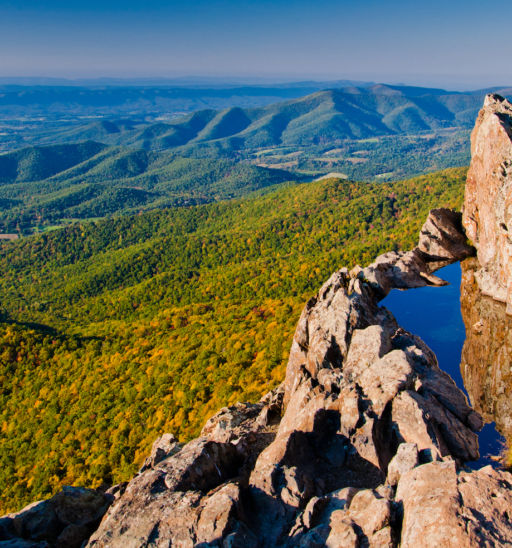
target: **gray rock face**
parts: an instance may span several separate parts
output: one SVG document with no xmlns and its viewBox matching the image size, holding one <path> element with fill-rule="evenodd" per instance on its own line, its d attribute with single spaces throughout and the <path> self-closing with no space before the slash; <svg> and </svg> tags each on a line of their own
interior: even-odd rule
<svg viewBox="0 0 512 548">
<path fill-rule="evenodd" d="M 64 489 L 49 500 L 34 503 L 16 513 L 0 518 L 0 546 L 23 547 L 38 547 L 79 548 L 90 536 L 113 501 L 113 497 L 95 490 L 75 487 L 64 487 Z"/>
<path fill-rule="evenodd" d="M 88 545 L 97 547 L 174 546 L 367 546 L 426 545 L 463 546 L 474 541 L 474 532 L 459 527 L 462 514 L 466 512 L 475 525 L 503 507 L 494 502 L 486 508 L 486 496 L 501 484 L 508 502 L 509 476 L 504 472 L 459 472 L 458 465 L 478 457 L 477 432 L 482 423 L 452 379 L 439 369 L 434 353 L 417 337 L 401 329 L 388 311 L 377 304 L 390 289 L 444 283 L 432 274 L 436 268 L 472 254 L 460 229 L 460 215 L 444 210 L 434 210 L 422 229 L 419 246 L 409 253 L 384 254 L 366 269 L 336 271 L 305 308 L 297 325 L 284 383 L 256 404 L 239 404 L 221 410 L 205 424 L 201 437 L 155 462 L 133 479 L 108 512 Z M 512 542 L 512 527 L 502 518 L 498 534 L 482 525 L 479 539 L 497 546 Z M 443 511 L 446 523 L 437 531 L 433 525 Z M 458 527 L 452 539 L 442 531 L 451 527 Z M 421 508 L 428 508 L 432 515 L 422 513 Z"/>
</svg>

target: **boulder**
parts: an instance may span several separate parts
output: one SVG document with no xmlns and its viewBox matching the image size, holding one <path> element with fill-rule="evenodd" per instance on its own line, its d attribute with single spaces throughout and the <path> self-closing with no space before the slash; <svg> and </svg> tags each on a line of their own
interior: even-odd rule
<svg viewBox="0 0 512 548">
<path fill-rule="evenodd" d="M 454 461 L 426 463 L 404 474 L 399 481 L 396 494 L 396 501 L 401 503 L 403 515 L 401 544 L 403 548 L 413 547 L 418 548 L 436 546 L 459 548 L 479 546 L 508 546 L 512 544 L 512 529 L 510 519 L 510 513 L 512 506 L 512 475 L 507 472 L 495 470 L 488 466 L 477 471 L 457 473 Z"/>
<path fill-rule="evenodd" d="M 96 490 L 77 487 L 66 487 L 50 499 L 34 503 L 16 513 L 10 514 L 0 519 L 0 546 L 29 546 L 33 547 L 54 546 L 58 548 L 79 548 L 87 540 L 97 527 L 112 501 L 113 497 Z"/>
<path fill-rule="evenodd" d="M 183 447 L 172 434 L 165 433 L 153 443 L 151 453 L 149 457 L 145 459 L 145 461 L 138 473 L 141 473 L 149 469 L 154 468 L 156 464 L 178 452 Z"/>
<path fill-rule="evenodd" d="M 170 542 L 184 546 L 193 546 L 199 539 L 203 542 L 221 529 L 223 535 L 232 531 L 233 515 L 239 493 L 237 485 L 229 480 L 237 476 L 241 459 L 234 445 L 211 441 L 205 438 L 199 438 L 188 443 L 180 450 L 134 478 L 128 485 L 125 491 L 111 507 L 98 529 L 89 541 L 89 545 L 98 547 L 135 546 L 150 544 L 167 546 Z M 203 510 L 209 516 L 217 516 L 217 526 L 208 528 L 205 517 L 201 518 Z M 224 489 L 216 490 L 224 484 Z"/>
<path fill-rule="evenodd" d="M 417 445 L 413 443 L 402 443 L 398 448 L 397 453 L 390 462 L 388 466 L 387 477 L 387 483 L 393 486 L 397 485 L 400 477 L 414 468 L 419 464 L 419 455 Z"/>
</svg>

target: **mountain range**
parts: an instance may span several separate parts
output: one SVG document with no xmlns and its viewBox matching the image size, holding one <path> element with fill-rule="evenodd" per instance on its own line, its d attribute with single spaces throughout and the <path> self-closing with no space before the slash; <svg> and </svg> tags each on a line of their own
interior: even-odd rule
<svg viewBox="0 0 512 548">
<path fill-rule="evenodd" d="M 32 145 L 0 155 L 0 231 L 27 233 L 38 227 L 45 228 L 76 218 L 85 219 L 162 207 L 203 203 L 241 196 L 251 191 L 292 180 L 312 180 L 333 172 L 339 177 L 368 180 L 390 180 L 444 168 L 466 165 L 469 159 L 468 132 L 482 99 L 483 91 L 464 93 L 405 86 L 367 85 L 319 91 L 303 97 L 259 107 L 245 108 L 233 106 L 223 110 L 203 109 L 171 121 L 147 122 L 140 119 L 103 117 L 94 121 L 54 122 L 32 128 L 31 124 L 3 132 L 16 137 L 14 142 Z M 99 91 L 90 89 L 81 100 L 95 104 L 109 89 L 114 101 L 117 87 Z M 146 93 L 156 93 L 143 87 L 129 91 L 142 101 Z M 188 90 L 177 88 L 166 92 L 186 97 Z M 78 87 L 66 86 L 65 93 L 82 93 Z M 194 89 L 197 98 L 210 91 Z M 21 96 L 30 104 L 33 99 L 30 94 Z M 285 93 L 303 89 L 283 87 Z M 501 91 L 512 96 L 512 87 Z M 51 93 L 43 86 L 37 93 Z M 213 91 L 221 95 L 229 92 L 221 89 Z"/>
<path fill-rule="evenodd" d="M 160 150 L 177 147 L 212 144 L 218 149 L 227 151 L 281 145 L 318 145 L 348 139 L 362 139 L 387 135 L 408 134 L 449 129 L 470 129 L 487 90 L 463 93 L 427 88 L 380 85 L 352 87 L 319 91 L 307 96 L 256 108 L 243 108 L 235 106 L 222 110 L 204 109 L 173 121 L 144 124 L 126 121 L 102 120 L 80 125 L 64 132 L 57 131 L 47 137 L 63 141 L 91 139 L 111 144 L 135 146 L 139 148 Z M 498 91 L 503 95 L 512 97 L 512 87 Z"/>
</svg>

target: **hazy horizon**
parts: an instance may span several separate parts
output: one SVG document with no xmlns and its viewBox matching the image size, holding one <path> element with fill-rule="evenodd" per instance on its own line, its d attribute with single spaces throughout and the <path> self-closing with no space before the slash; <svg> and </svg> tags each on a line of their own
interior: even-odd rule
<svg viewBox="0 0 512 548">
<path fill-rule="evenodd" d="M 148 0 L 144 5 L 133 0 L 83 1 L 48 0 L 43 5 L 36 0 L 24 0 L 23 5 L 10 0 L 0 0 L 0 76 L 14 78 L 33 77 L 74 79 L 121 78 L 212 78 L 223 80 L 254 78 L 270 82 L 355 80 L 467 90 L 512 84 L 512 68 L 508 62 L 509 32 L 506 17 L 496 18 L 496 13 L 509 11 L 503 0 L 495 2 L 492 10 L 484 10 L 476 0 L 445 2 L 434 0 L 427 5 L 396 0 L 383 4 L 373 0 L 356 6 L 353 2 L 327 0 L 286 2 L 262 0 L 256 4 L 245 0 L 195 0 L 185 3 L 172 1 Z"/>
</svg>

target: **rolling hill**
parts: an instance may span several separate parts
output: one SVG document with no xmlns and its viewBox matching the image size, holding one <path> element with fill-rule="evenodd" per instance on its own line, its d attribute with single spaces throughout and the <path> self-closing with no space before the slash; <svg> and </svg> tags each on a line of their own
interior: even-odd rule
<svg viewBox="0 0 512 548">
<path fill-rule="evenodd" d="M 239 163 L 223 158 L 183 158 L 171 152 L 151 152 L 123 147 L 111 147 L 91 141 L 77 144 L 31 147 L 0 156 L 0 231 L 11 232 L 18 230 L 28 232 L 35 226 L 42 227 L 58 223 L 63 219 L 101 217 L 112 214 L 185 204 L 203 203 L 240 196 L 254 190 L 292 179 L 293 175 L 287 172 Z"/>
<path fill-rule="evenodd" d="M 396 183 L 357 183 L 333 179 L 304 184 L 284 184 L 271 191 L 220 203 L 147 212 L 143 214 L 72 225 L 59 230 L 0 245 L 0 443 L 0 511 L 15 510 L 28 501 L 46 497 L 65 484 L 97 486 L 130 478 L 157 435 L 169 431 L 186 440 L 195 435 L 206 417 L 228 403 L 256 399 L 282 380 L 293 330 L 304 301 L 334 269 L 367 263 L 384 250 L 407 248 L 415 243 L 420 226 L 430 207 L 461 205 L 466 169 L 455 169 Z"/>
<path fill-rule="evenodd" d="M 287 88 L 280 93 L 291 93 L 292 98 L 279 102 L 264 102 L 259 106 L 246 105 L 236 94 L 236 90 L 216 90 L 214 95 L 230 97 L 225 109 L 219 109 L 219 104 L 201 100 L 201 94 L 209 90 L 168 90 L 160 93 L 142 88 L 132 88 L 125 101 L 140 101 L 146 108 L 139 107 L 131 112 L 132 120 L 124 114 L 121 119 L 116 104 L 126 104 L 116 100 L 116 90 L 110 91 L 111 109 L 101 106 L 107 92 L 95 89 L 80 92 L 81 101 L 97 107 L 95 114 L 100 119 L 92 120 L 55 121 L 45 126 L 14 128 L 12 137 L 14 146 L 19 146 L 22 133 L 27 144 L 50 144 L 93 140 L 112 145 L 126 145 L 147 150 L 165 150 L 178 147 L 196 150 L 205 148 L 219 152 L 231 153 L 235 150 L 251 149 L 272 146 L 307 146 L 392 135 L 406 135 L 450 129 L 470 129 L 487 90 L 468 92 L 450 92 L 438 89 L 377 84 L 323 90 L 298 98 L 296 94 L 309 88 Z M 147 122 L 147 115 L 151 107 L 146 96 L 156 97 L 155 102 L 168 96 L 185 97 L 189 92 L 198 99 L 193 108 L 180 111 L 185 114 L 170 121 Z M 29 109 L 31 101 L 39 102 L 39 94 L 52 93 L 44 88 L 33 91 L 26 91 L 19 100 Z M 63 88 L 62 107 L 73 108 L 72 98 L 79 90 Z M 493 91 L 512 97 L 512 87 Z M 2 103 L 10 100 L 8 92 L 0 100 L 0 116 Z M 46 105 L 48 113 L 54 108 Z M 122 95 L 126 90 L 117 90 Z"/>
<path fill-rule="evenodd" d="M 214 143 L 219 149 L 236 150 L 281 145 L 315 145 L 349 139 L 362 139 L 379 136 L 436 131 L 449 128 L 470 129 L 487 90 L 468 93 L 452 92 L 437 89 L 382 85 L 364 86 L 320 91 L 304 97 L 255 108 L 231 107 L 221 111 L 209 110 L 198 111 L 170 123 L 159 122 L 142 128 L 134 127 L 127 129 L 114 125 L 111 132 L 103 137 L 108 143 L 136 146 L 140 148 L 159 150 L 175 147 L 204 145 Z M 83 127 L 84 135 L 89 135 L 93 128 L 101 130 L 96 123 Z M 503 95 L 512 96 L 512 88 L 500 90 Z M 81 134 L 78 128 L 73 137 L 76 141 Z"/>
</svg>

